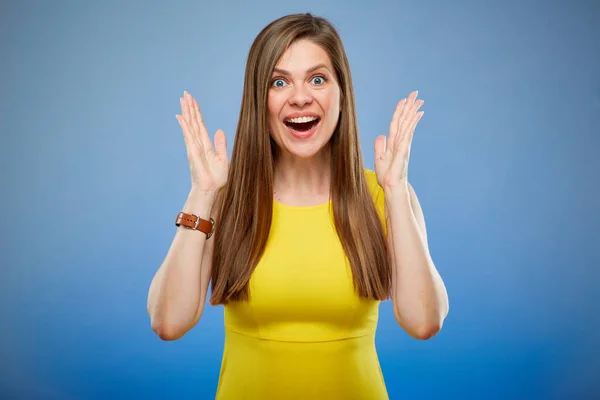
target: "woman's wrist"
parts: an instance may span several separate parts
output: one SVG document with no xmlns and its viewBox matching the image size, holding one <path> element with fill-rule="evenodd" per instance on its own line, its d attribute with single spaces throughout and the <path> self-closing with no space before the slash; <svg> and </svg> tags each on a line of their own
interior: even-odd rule
<svg viewBox="0 0 600 400">
<path fill-rule="evenodd" d="M 204 191 L 193 187 L 190 191 L 186 202 L 182 211 L 189 214 L 193 214 L 198 216 L 203 219 L 210 219 L 210 213 L 216 197 L 216 192 L 210 191 Z"/>
</svg>

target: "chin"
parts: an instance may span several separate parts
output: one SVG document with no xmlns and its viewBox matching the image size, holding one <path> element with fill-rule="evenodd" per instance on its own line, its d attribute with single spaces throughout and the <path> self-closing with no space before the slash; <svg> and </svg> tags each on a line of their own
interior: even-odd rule
<svg viewBox="0 0 600 400">
<path fill-rule="evenodd" d="M 310 159 L 312 158 L 319 153 L 322 148 L 322 147 L 318 148 L 312 148 L 296 149 L 298 148 L 287 149 L 288 152 L 292 155 L 299 158 L 304 159 Z"/>
</svg>

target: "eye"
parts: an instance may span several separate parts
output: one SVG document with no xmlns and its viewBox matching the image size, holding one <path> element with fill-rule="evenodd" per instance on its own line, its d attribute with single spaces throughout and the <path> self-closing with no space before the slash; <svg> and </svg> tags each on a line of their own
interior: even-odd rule
<svg viewBox="0 0 600 400">
<path fill-rule="evenodd" d="M 325 83 L 326 82 L 326 78 L 325 77 L 321 75 L 317 75 L 312 78 L 312 83 L 316 85 L 321 85 Z"/>
<path fill-rule="evenodd" d="M 277 87 L 275 88 L 280 88 L 285 86 L 286 84 L 285 80 L 284 80 L 280 78 L 277 78 L 272 81 L 272 86 Z"/>
</svg>

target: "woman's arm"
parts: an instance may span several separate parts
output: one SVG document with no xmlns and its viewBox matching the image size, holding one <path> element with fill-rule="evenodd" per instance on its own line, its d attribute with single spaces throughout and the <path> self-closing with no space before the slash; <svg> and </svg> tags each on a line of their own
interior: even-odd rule
<svg viewBox="0 0 600 400">
<path fill-rule="evenodd" d="M 441 328 L 449 309 L 448 298 L 445 286 L 431 258 L 429 251 L 424 216 L 415 192 L 411 185 L 407 181 L 407 185 L 385 192 L 385 205 L 388 236 L 387 243 L 393 269 L 392 298 L 396 320 L 412 337 L 425 340 L 433 337 Z"/>
<path fill-rule="evenodd" d="M 148 294 L 147 309 L 150 316 L 152 329 L 162 340 L 175 340 L 180 338 L 198 323 L 204 308 L 211 274 L 213 246 L 214 240 L 206 239 L 206 235 L 201 232 L 182 227 L 178 227 L 165 259 L 153 278 Z M 218 217 L 210 212 L 214 203 L 214 195 L 208 195 L 192 189 L 182 211 L 190 214 L 194 214 L 204 219 Z"/>
</svg>

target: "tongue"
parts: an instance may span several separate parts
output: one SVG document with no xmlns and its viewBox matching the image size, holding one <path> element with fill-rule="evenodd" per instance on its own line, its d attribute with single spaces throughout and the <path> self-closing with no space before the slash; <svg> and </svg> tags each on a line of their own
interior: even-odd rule
<svg viewBox="0 0 600 400">
<path fill-rule="evenodd" d="M 318 121 L 319 120 L 314 121 L 302 123 L 288 123 L 287 125 L 296 131 L 302 132 L 307 131 L 313 127 Z"/>
</svg>

